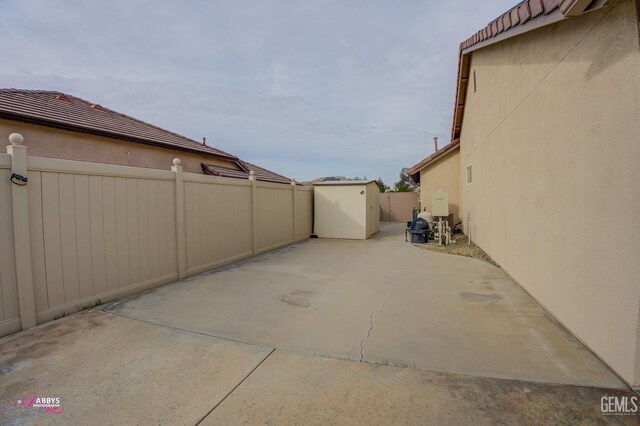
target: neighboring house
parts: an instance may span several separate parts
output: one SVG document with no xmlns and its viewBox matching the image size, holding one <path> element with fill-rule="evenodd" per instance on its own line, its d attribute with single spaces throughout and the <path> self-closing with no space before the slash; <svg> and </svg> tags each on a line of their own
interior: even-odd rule
<svg viewBox="0 0 640 426">
<path fill-rule="evenodd" d="M 220 166 L 213 164 L 202 164 L 202 170 L 205 174 L 223 177 L 246 179 L 249 179 L 249 171 L 255 171 L 256 180 L 277 183 L 284 183 L 291 184 L 291 179 L 253 164 L 241 160 L 244 170 L 240 170 L 232 168 Z"/>
<path fill-rule="evenodd" d="M 180 157 L 185 172 L 213 174 L 228 177 L 247 178 L 250 170 L 255 170 L 257 179 L 288 184 L 290 179 L 254 165 L 242 161 L 236 156 L 107 108 L 61 92 L 36 90 L 0 89 L 0 137 L 6 141 L 9 133 L 18 132 L 24 136 L 29 155 L 33 156 L 74 160 L 168 170 L 171 166 L 173 158 Z"/>
<path fill-rule="evenodd" d="M 460 219 L 460 183 L 459 179 L 460 169 L 460 149 L 459 140 L 455 141 L 440 149 L 435 146 L 435 152 L 407 170 L 414 182 L 418 183 L 420 210 L 432 212 L 431 206 L 432 194 L 440 190 L 448 193 L 449 199 L 449 210 L 453 215 L 453 224 L 459 223 Z"/>
<path fill-rule="evenodd" d="M 558 0 L 530 0 L 520 3 L 461 44 L 452 138 L 460 143 L 461 212 L 465 232 L 537 300 L 629 384 L 640 388 L 640 225 L 640 194 L 636 181 L 640 159 L 640 64 L 638 2 L 631 0 L 598 1 Z"/>
<path fill-rule="evenodd" d="M 342 176 L 331 176 L 327 177 L 320 177 L 313 180 L 304 182 L 305 185 L 313 185 L 318 183 L 327 182 L 349 181 L 350 179 L 346 177 Z"/>
</svg>

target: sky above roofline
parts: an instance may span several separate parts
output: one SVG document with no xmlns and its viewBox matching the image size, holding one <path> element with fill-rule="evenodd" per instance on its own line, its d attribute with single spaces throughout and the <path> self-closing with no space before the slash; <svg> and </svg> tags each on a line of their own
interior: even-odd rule
<svg viewBox="0 0 640 426">
<path fill-rule="evenodd" d="M 6 0 L 0 3 L 0 54 L 7 59 L 0 73 L 0 87 L 56 90 L 80 97 L 199 141 L 205 135 L 209 144 L 251 162 L 300 181 L 331 175 L 381 177 L 389 184 L 396 180 L 401 167 L 408 167 L 433 152 L 432 137 L 439 136 L 442 146 L 448 142 L 451 125 L 459 43 L 516 3 L 512 0 L 464 1 L 360 1 L 286 2 L 282 1 L 226 2 L 192 2 L 188 8 L 178 2 L 156 1 L 62 2 Z"/>
</svg>

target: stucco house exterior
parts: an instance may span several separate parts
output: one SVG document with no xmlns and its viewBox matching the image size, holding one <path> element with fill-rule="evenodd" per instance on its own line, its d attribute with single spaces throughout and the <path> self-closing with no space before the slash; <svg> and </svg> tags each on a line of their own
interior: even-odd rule
<svg viewBox="0 0 640 426">
<path fill-rule="evenodd" d="M 460 222 L 460 186 L 459 175 L 460 163 L 460 151 L 459 140 L 455 140 L 439 150 L 436 143 L 435 152 L 408 169 L 408 173 L 418 185 L 420 210 L 431 212 L 432 194 L 440 190 L 448 193 L 449 197 L 449 210 L 453 215 L 453 224 Z"/>
<path fill-rule="evenodd" d="M 640 83 L 639 6 L 635 0 L 527 0 L 518 4 L 461 44 L 451 141 L 459 143 L 460 216 L 466 233 L 532 296 L 631 386 L 640 387 L 640 200 L 636 180 L 640 155 Z"/>
<path fill-rule="evenodd" d="M 243 161 L 234 155 L 158 127 L 132 117 L 71 95 L 55 91 L 11 89 L 0 89 L 0 137 L 6 140 L 9 134 L 19 132 L 29 141 L 28 149 L 31 156 L 74 160 L 168 170 L 174 157 L 180 158 L 185 172 L 209 174 L 226 177 L 248 179 L 250 169 L 255 172 L 258 180 L 280 183 L 290 183 L 289 178 Z"/>
</svg>

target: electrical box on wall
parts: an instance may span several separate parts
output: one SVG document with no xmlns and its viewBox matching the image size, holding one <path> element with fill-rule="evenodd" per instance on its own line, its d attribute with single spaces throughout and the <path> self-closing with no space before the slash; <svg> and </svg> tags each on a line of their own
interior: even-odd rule
<svg viewBox="0 0 640 426">
<path fill-rule="evenodd" d="M 438 191 L 432 194 L 432 216 L 436 217 L 439 216 L 449 216 L 449 203 L 448 192 Z"/>
</svg>

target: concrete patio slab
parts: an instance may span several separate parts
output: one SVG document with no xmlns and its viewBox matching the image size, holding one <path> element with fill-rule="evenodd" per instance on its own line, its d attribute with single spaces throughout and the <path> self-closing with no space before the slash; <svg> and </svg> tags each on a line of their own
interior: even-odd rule
<svg viewBox="0 0 640 426">
<path fill-rule="evenodd" d="M 402 224 L 385 224 L 377 237 L 368 241 L 312 240 L 290 248 L 267 254 L 222 270 L 204 274 L 107 306 L 105 310 L 116 314 L 249 343 L 355 360 L 430 370 L 463 373 L 482 376 L 625 389 L 624 383 L 565 329 L 555 321 L 524 291 L 499 268 L 478 260 L 426 251 L 404 242 Z"/>
<path fill-rule="evenodd" d="M 0 398 L 0 424 L 92 424 L 97 425 L 118 424 L 194 424 L 202 418 L 257 366 L 273 349 L 225 341 L 207 336 L 156 326 L 95 311 L 87 311 L 82 313 L 37 327 L 1 341 L 0 348 L 1 387 Z M 35 395 L 42 397 L 59 397 L 64 408 L 63 414 L 53 414 L 31 407 L 12 407 L 18 398 L 29 398 Z"/>
<path fill-rule="evenodd" d="M 467 376 L 369 364 L 277 350 L 203 421 L 203 425 L 251 424 L 280 425 L 325 425 L 329 424 L 352 425 L 441 425 L 445 424 L 460 425 L 627 424 L 634 424 L 635 418 L 631 416 L 603 416 L 600 410 L 600 398 L 604 395 L 630 396 L 630 392 L 604 390 L 596 388 L 554 385 L 508 380 Z"/>
</svg>

